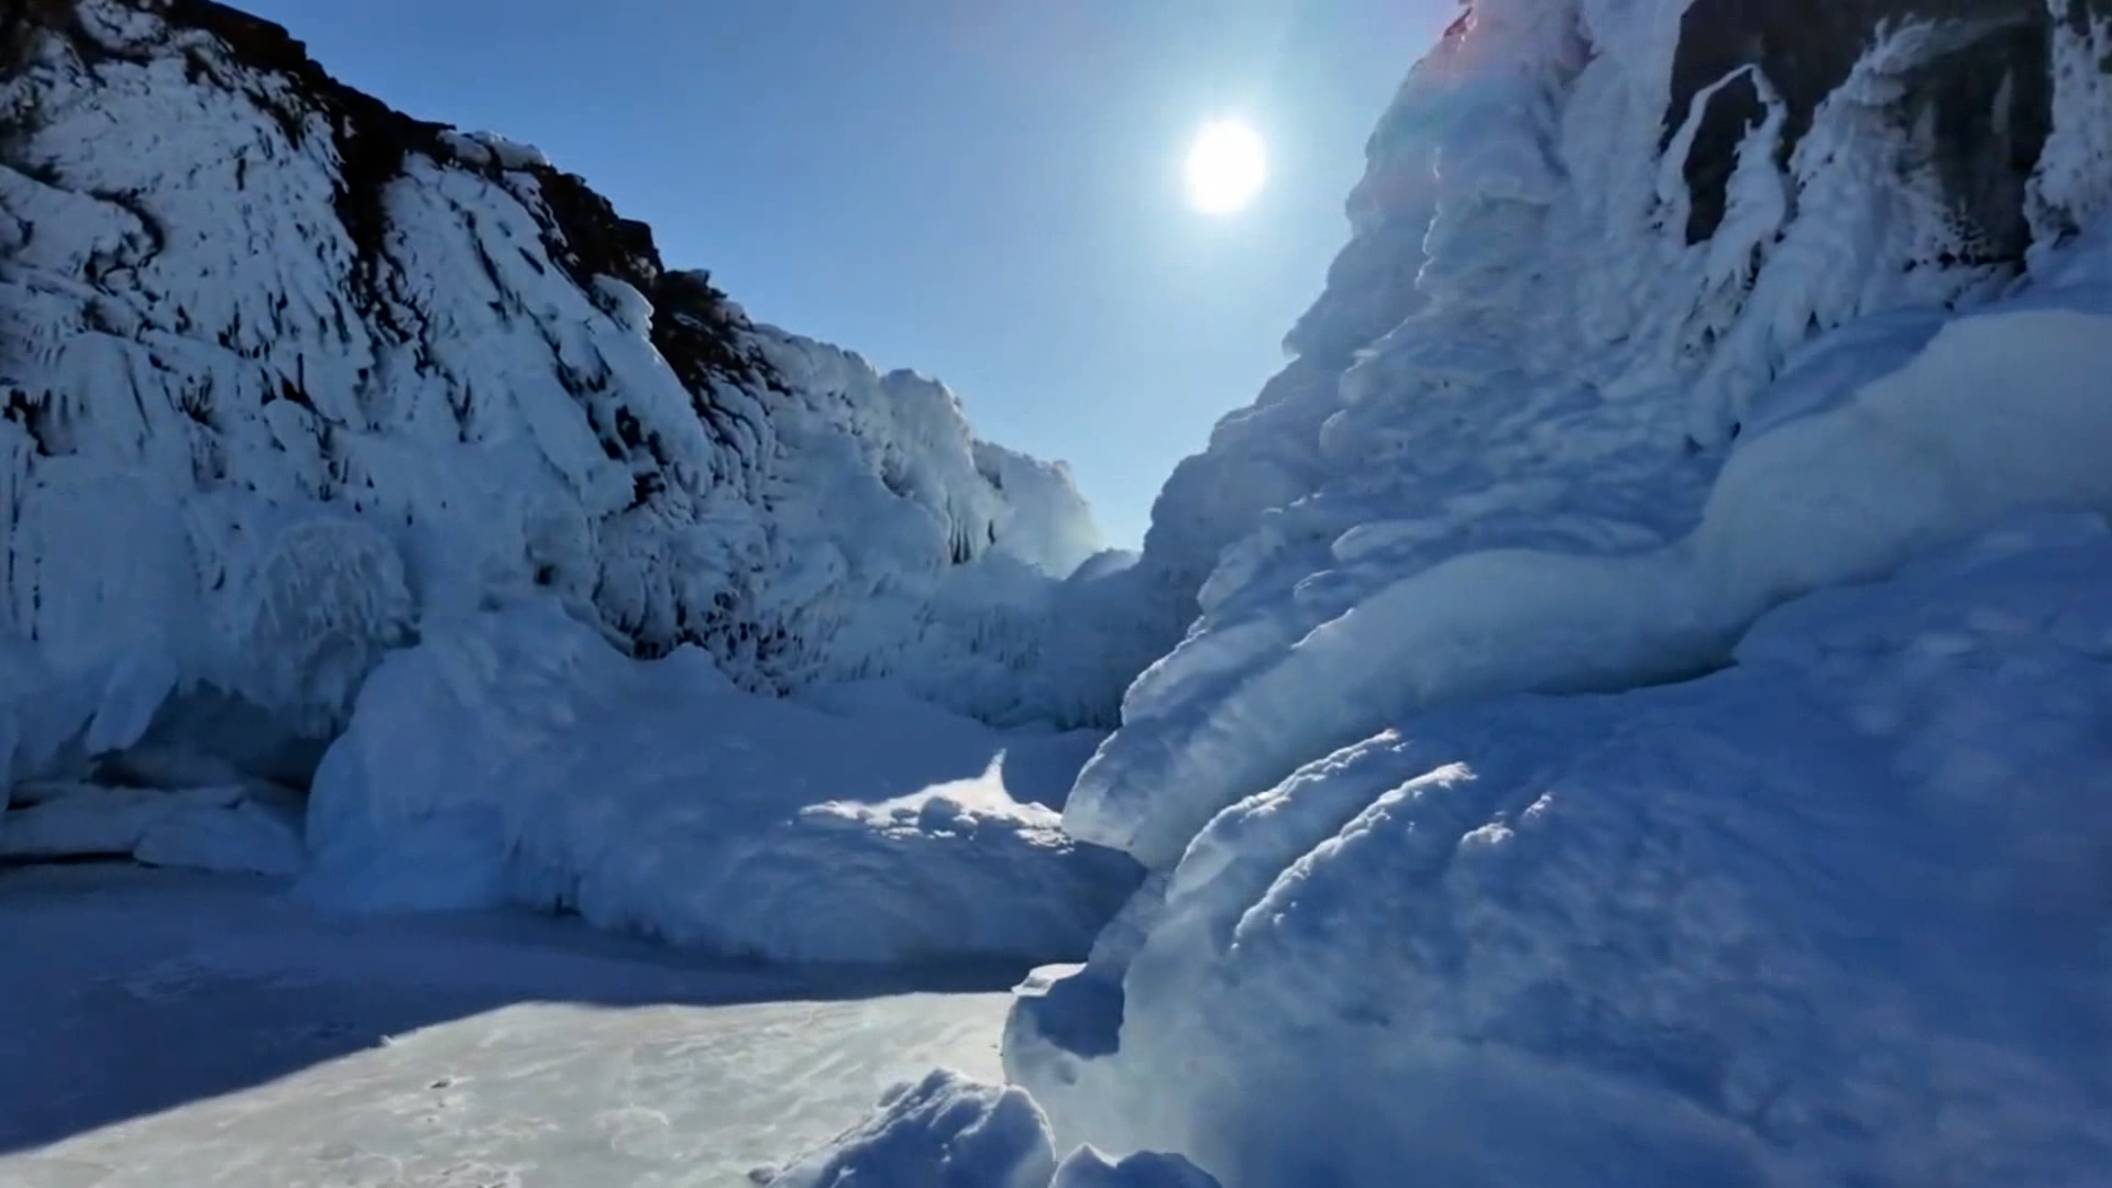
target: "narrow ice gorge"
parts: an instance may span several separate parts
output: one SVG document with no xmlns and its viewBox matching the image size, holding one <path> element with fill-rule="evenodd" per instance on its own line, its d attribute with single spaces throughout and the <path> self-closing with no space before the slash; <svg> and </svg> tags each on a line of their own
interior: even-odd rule
<svg viewBox="0 0 2112 1188">
<path fill-rule="evenodd" d="M 1046 961 L 1015 992 L 1001 1065 L 908 1079 L 835 1140 L 756 1172 L 784 1185 L 1172 1186 L 1348 1184 L 2095 1184 L 2112 1164 L 2112 809 L 2112 6 L 2101 0 L 1473 0 L 1380 116 L 1325 290 L 1288 334 L 1285 369 L 1167 479 L 1140 556 L 1105 554 L 1065 470 L 977 439 L 942 385 L 752 321 L 704 275 L 664 266 L 647 231 L 525 145 L 415 121 L 333 81 L 281 30 L 203 0 L 38 0 L 0 30 L 0 432 L 1 857 L 116 856 L 288 877 L 294 904 L 349 914 L 529 907 L 723 956 L 793 962 Z"/>
</svg>

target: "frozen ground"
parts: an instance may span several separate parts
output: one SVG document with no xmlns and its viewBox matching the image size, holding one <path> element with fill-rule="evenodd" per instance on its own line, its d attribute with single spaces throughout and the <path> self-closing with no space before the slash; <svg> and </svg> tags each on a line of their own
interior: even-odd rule
<svg viewBox="0 0 2112 1188">
<path fill-rule="evenodd" d="M 317 915 L 261 881 L 97 865 L 0 871 L 0 1188 L 471 1186 L 711 1186 L 745 1184 L 750 1169 L 795 1155 L 858 1120 L 887 1086 L 941 1064 L 994 1080 L 1005 988 L 1018 970 L 949 968 L 895 979 L 731 967 L 596 933 L 571 921 L 492 915 L 350 920 Z"/>
</svg>

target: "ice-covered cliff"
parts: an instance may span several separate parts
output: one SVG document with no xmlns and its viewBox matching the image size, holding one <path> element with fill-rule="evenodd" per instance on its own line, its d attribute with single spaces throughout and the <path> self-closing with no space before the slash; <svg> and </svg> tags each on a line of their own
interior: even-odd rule
<svg viewBox="0 0 2112 1188">
<path fill-rule="evenodd" d="M 1724 662 L 1743 624 L 1787 595 L 1873 573 L 2012 504 L 2099 495 L 2102 357 L 2088 326 L 2028 329 L 2013 344 L 1991 325 L 1949 319 L 2102 284 L 2106 207 L 2112 203 L 2112 88 L 2105 6 L 2077 0 L 1780 0 L 1477 0 L 1407 80 L 1369 142 L 1369 170 L 1348 203 L 1353 237 L 1331 267 L 1326 290 L 1286 339 L 1296 359 L 1166 484 L 1136 577 L 1161 624 L 1200 619 L 1126 695 L 1122 729 L 1081 782 L 1071 827 L 1168 865 L 1213 811 L 1415 707 L 1487 690 L 1606 688 L 1696 673 Z M 1915 357 L 1948 394 L 1905 380 L 1889 414 L 1846 408 L 1852 394 Z M 1782 454 L 1829 432 L 1840 446 L 1830 463 Z M 1866 440 L 1871 414 L 1901 423 L 1886 443 Z"/>
<path fill-rule="evenodd" d="M 701 274 L 664 267 L 649 232 L 528 146 L 414 120 L 331 80 L 284 30 L 206 0 L 22 0 L 0 16 L 0 618 L 21 772 L 47 762 L 55 745 L 102 752 L 182 717 L 185 737 L 252 752 L 329 735 L 382 651 L 416 638 L 423 623 L 534 591 L 568 602 L 622 648 L 649 657 L 694 642 L 745 688 L 773 693 L 833 680 L 897 674 L 956 707 L 994 720 L 1089 716 L 1091 708 L 1029 691 L 1048 607 L 1098 542 L 1065 471 L 974 439 L 949 391 L 907 371 L 880 375 L 855 354 L 752 322 Z M 245 757 L 298 768 L 303 758 Z"/>
</svg>

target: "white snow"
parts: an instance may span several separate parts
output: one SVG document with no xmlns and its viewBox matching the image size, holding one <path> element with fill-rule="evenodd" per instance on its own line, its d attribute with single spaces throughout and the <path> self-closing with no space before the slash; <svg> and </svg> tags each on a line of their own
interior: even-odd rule
<svg viewBox="0 0 2112 1188">
<path fill-rule="evenodd" d="M 2106 503 L 2103 317 L 2112 311 L 2105 201 L 2112 189 L 2105 74 L 2091 65 L 2112 34 L 2099 19 L 2051 22 L 2053 136 L 2025 197 L 2037 238 L 2022 279 L 1975 258 L 1901 114 L 1900 96 L 1958 43 L 1955 26 L 1912 24 L 1880 37 L 1815 117 L 1785 166 L 1776 162 L 1780 102 L 1764 75 L 1752 78 L 1767 115 L 1746 134 L 1716 234 L 1689 245 L 1683 162 L 1694 119 L 1660 137 L 1684 2 L 1486 0 L 1412 73 L 1371 139 L 1368 173 L 1348 203 L 1354 238 L 1334 263 L 1327 289 L 1287 339 L 1297 358 L 1168 480 L 1141 561 L 1125 576 L 1130 611 L 1165 651 L 1125 693 L 1121 727 L 1086 772 L 1066 817 L 1070 829 L 1166 868 L 1213 812 L 1417 706 L 1501 690 L 1615 688 L 1720 664 L 1740 628 L 1772 603 L 1824 583 L 1865 577 L 2021 505 Z"/>
<path fill-rule="evenodd" d="M 1660 130 L 1682 2 L 1476 3 L 1382 118 L 1328 290 L 1289 338 L 1297 358 L 1168 482 L 1134 578 L 1144 598 L 1200 616 L 1140 678 L 1065 809 L 1073 834 L 1127 849 L 1155 871 L 1078 967 L 1046 968 L 1023 985 L 1006 1040 L 1007 1073 L 1047 1110 L 1062 1147 L 1180 1150 L 1226 1183 L 2092 1184 L 2112 1160 L 2109 975 L 2098 955 L 2112 822 L 2102 806 L 2112 570 L 2112 298 L 2102 21 L 2052 5 L 2054 135 L 2025 198 L 2035 240 L 2021 274 L 1963 250 L 1899 100 L 1958 40 L 1949 28 L 1908 25 L 1878 38 L 1781 166 L 1781 99 L 1765 75 L 1714 236 L 1686 244 L 1685 126 Z"/>
<path fill-rule="evenodd" d="M 1081 954 L 1136 881 L 1133 864 L 1119 853 L 1080 846 L 1061 832 L 1055 803 L 1090 747 L 1092 735 L 1002 734 L 882 687 L 856 687 L 800 703 L 740 692 L 695 648 L 653 663 L 630 660 L 546 600 L 449 624 L 429 623 L 419 646 L 389 656 L 365 685 L 349 728 L 322 760 L 309 804 L 308 839 L 314 861 L 301 887 L 312 900 L 363 910 L 439 910 L 515 904 L 575 910 L 592 922 L 732 954 L 807 961 L 890 962 L 969 957 L 1048 958 Z"/>
</svg>

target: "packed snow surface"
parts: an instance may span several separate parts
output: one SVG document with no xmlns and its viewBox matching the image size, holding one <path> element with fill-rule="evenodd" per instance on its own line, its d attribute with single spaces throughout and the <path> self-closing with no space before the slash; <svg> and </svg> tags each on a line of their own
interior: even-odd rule
<svg viewBox="0 0 2112 1188">
<path fill-rule="evenodd" d="M 732 1188 L 851 1127 L 889 1085 L 939 1063 L 995 1079 L 1005 971 L 930 971 L 879 977 L 728 966 L 534 917 L 462 916 L 362 921 L 320 916 L 261 881 L 106 867 L 0 872 L 0 1159 L 0 1184 L 20 1188 Z"/>
<path fill-rule="evenodd" d="M 593 922 L 727 953 L 806 961 L 884 962 L 953 957 L 1079 957 L 1137 880 L 1133 863 L 1120 853 L 1077 844 L 1061 831 L 1057 806 L 1096 735 L 997 732 L 880 685 L 838 686 L 802 703 L 741 692 L 696 648 L 653 662 L 631 660 L 549 601 L 429 626 L 420 645 L 389 656 L 363 688 L 349 728 L 323 759 L 310 800 L 307 836 L 314 860 L 301 888 L 314 901 L 361 909 L 450 909 L 514 904 L 574 910 Z"/>
</svg>

